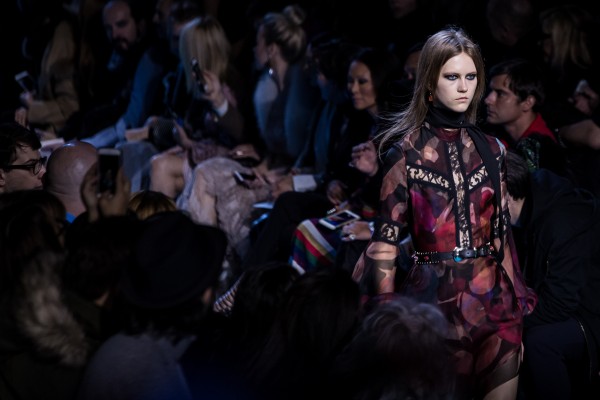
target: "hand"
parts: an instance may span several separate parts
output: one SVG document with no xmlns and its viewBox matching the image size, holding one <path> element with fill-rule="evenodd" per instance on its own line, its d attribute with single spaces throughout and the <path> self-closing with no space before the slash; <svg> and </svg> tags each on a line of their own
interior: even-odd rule
<svg viewBox="0 0 600 400">
<path fill-rule="evenodd" d="M 586 81 L 581 81 L 578 85 L 573 96 L 571 100 L 576 108 L 584 114 L 588 116 L 591 116 L 597 108 L 600 101 L 599 95 L 592 89 Z"/>
<path fill-rule="evenodd" d="M 98 203 L 100 213 L 103 217 L 118 216 L 126 215 L 129 201 L 131 197 L 131 187 L 129 179 L 126 177 L 122 167 L 118 171 L 116 177 L 116 185 L 114 194 L 108 191 L 99 194 Z"/>
<path fill-rule="evenodd" d="M 346 193 L 347 186 L 339 180 L 333 180 L 327 185 L 326 195 L 328 199 L 334 206 L 339 207 L 348 197 Z"/>
<path fill-rule="evenodd" d="M 288 174 L 276 180 L 271 186 L 271 192 L 274 200 L 278 198 L 282 194 L 286 192 L 293 191 L 293 178 L 291 174 Z"/>
<path fill-rule="evenodd" d="M 19 107 L 15 112 L 15 122 L 27 128 L 28 128 L 28 112 L 27 108 L 23 107 Z"/>
<path fill-rule="evenodd" d="M 28 91 L 25 91 L 20 94 L 20 100 L 21 104 L 27 108 L 29 108 L 33 102 L 34 101 L 34 97 L 33 93 Z"/>
<path fill-rule="evenodd" d="M 56 133 L 52 131 L 49 131 L 35 128 L 37 129 L 34 130 L 41 142 L 42 141 L 54 139 L 58 137 Z"/>
<path fill-rule="evenodd" d="M 353 167 L 371 177 L 375 175 L 378 171 L 379 167 L 375 146 L 371 140 L 353 147 L 351 156 L 352 160 L 350 164 Z"/>
<path fill-rule="evenodd" d="M 352 222 L 343 226 L 341 231 L 342 241 L 366 240 L 370 240 L 372 235 L 368 221 L 361 221 Z"/>
<path fill-rule="evenodd" d="M 115 193 L 113 194 L 109 192 L 98 193 L 98 168 L 96 162 L 87 172 L 83 179 L 80 191 L 82 200 L 88 213 L 88 220 L 92 222 L 96 221 L 101 217 L 117 216 L 126 214 L 130 196 L 130 182 L 124 174 L 121 167 L 117 174 Z"/>
<path fill-rule="evenodd" d="M 212 72 L 205 70 L 203 72 L 204 82 L 205 80 L 203 98 L 211 102 L 213 109 L 217 109 L 223 105 L 226 99 L 223 87 L 218 76 Z"/>
</svg>

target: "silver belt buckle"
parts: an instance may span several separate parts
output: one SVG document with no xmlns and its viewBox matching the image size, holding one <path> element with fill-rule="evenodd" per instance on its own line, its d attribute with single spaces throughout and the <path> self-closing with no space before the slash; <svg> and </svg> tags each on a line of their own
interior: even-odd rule
<svg viewBox="0 0 600 400">
<path fill-rule="evenodd" d="M 460 247 L 455 247 L 452 252 L 452 255 L 455 262 L 459 262 L 464 260 L 465 258 L 462 257 L 460 253 L 461 252 L 465 250 L 474 250 L 476 254 L 477 253 L 477 249 L 472 249 Z"/>
</svg>

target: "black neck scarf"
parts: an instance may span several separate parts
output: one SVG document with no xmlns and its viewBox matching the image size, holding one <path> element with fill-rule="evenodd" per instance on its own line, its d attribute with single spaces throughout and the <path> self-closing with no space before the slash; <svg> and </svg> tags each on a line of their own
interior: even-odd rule
<svg viewBox="0 0 600 400">
<path fill-rule="evenodd" d="M 500 172 L 497 160 L 491 150 L 484 133 L 475 125 L 467 121 L 464 113 L 455 112 L 445 108 L 430 106 L 426 116 L 425 121 L 435 127 L 442 128 L 465 128 L 468 134 L 473 141 L 478 152 L 481 157 L 490 178 L 494 190 L 496 202 L 493 217 L 498 219 L 498 234 L 500 241 L 500 247 L 497 251 L 497 256 L 502 262 L 504 254 L 503 248 L 504 244 L 504 223 L 502 215 L 501 187 L 500 182 Z M 492 239 L 494 235 L 494 230 L 492 226 L 491 232 Z"/>
</svg>

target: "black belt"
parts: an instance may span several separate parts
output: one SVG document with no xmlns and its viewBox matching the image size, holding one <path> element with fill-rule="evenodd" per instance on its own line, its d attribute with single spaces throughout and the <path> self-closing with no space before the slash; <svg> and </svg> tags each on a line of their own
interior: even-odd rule
<svg viewBox="0 0 600 400">
<path fill-rule="evenodd" d="M 463 261 L 465 259 L 473 259 L 481 257 L 485 257 L 491 255 L 494 250 L 490 243 L 477 248 L 462 248 L 456 247 L 452 252 L 415 252 L 412 256 L 416 264 L 433 264 L 448 260 L 453 260 L 457 262 Z"/>
</svg>

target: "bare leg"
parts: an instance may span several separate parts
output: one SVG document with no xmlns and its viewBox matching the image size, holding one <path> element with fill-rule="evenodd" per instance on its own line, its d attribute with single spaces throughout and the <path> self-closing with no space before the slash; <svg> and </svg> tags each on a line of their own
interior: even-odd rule
<svg viewBox="0 0 600 400">
<path fill-rule="evenodd" d="M 183 168 L 184 158 L 180 155 L 169 153 L 162 153 L 152 158 L 151 163 L 151 175 L 150 190 L 160 192 L 174 199 L 180 194 L 184 187 L 184 181 Z"/>
<path fill-rule="evenodd" d="M 517 394 L 518 382 L 519 377 L 517 376 L 510 380 L 500 385 L 489 392 L 484 398 L 484 400 L 512 400 L 516 399 Z"/>
</svg>

